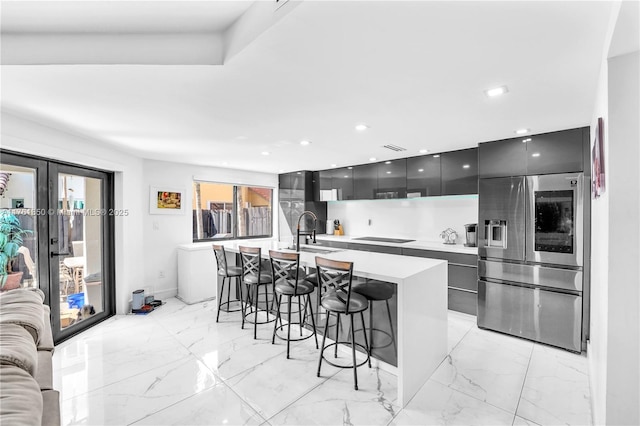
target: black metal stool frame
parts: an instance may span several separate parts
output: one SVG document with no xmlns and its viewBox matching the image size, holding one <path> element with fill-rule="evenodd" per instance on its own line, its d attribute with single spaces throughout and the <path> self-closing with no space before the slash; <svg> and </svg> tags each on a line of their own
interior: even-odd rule
<svg viewBox="0 0 640 426">
<path fill-rule="evenodd" d="M 272 344 L 275 344 L 275 336 L 287 341 L 287 360 L 290 356 L 290 342 L 308 339 L 312 336 L 315 336 L 316 349 L 318 349 L 318 342 L 315 322 L 310 295 L 313 291 L 313 285 L 309 284 L 308 286 L 300 285 L 299 253 L 280 252 L 271 250 L 269 252 L 272 269 L 272 274 L 276 298 L 277 310 L 272 339 Z M 299 323 L 293 323 L 299 325 L 300 329 L 300 338 L 291 338 L 291 306 L 293 297 L 298 297 L 298 307 Z M 287 311 L 287 338 L 285 339 L 276 332 L 285 328 L 282 322 L 281 311 L 282 296 L 288 296 Z M 302 330 L 306 324 L 307 306 L 309 307 L 312 327 L 312 333 L 307 336 L 302 336 Z M 278 284 L 286 288 L 287 292 L 291 292 L 291 295 L 279 290 Z M 301 297 L 305 297 L 304 304 L 304 308 L 300 309 L 301 301 Z M 278 318 L 280 321 L 280 326 L 278 326 Z M 302 312 L 305 314 L 303 319 Z"/>
<path fill-rule="evenodd" d="M 244 311 L 245 313 L 242 291 L 242 287 L 240 284 L 241 272 L 237 275 L 231 275 L 228 266 L 224 246 L 214 244 L 213 249 L 217 263 L 217 269 L 218 267 L 217 275 L 223 277 L 223 279 L 219 295 L 216 322 L 219 322 L 220 310 L 221 312 L 223 306 L 226 306 L 225 312 L 234 312 L 243 311 L 243 323 L 244 321 Z M 236 297 L 240 297 L 232 300 L 230 299 L 231 289 L 231 279 L 236 277 Z M 228 277 L 229 287 L 227 290 L 227 301 L 222 303 L 223 293 L 224 295 L 225 282 Z M 238 309 L 228 309 L 231 302 L 239 302 L 240 306 Z"/>
<path fill-rule="evenodd" d="M 360 286 L 356 284 L 353 288 L 354 292 L 364 295 L 369 300 L 369 350 L 385 348 L 393 344 L 397 356 L 397 345 L 389 303 L 389 298 L 380 299 L 371 297 L 365 292 L 360 292 L 358 288 Z M 388 321 L 390 330 L 389 332 L 373 326 L 373 302 L 382 302 L 383 300 L 386 304 Z M 383 334 L 384 334 L 390 338 L 390 342 L 384 345 L 375 346 L 373 340 L 373 330 Z M 394 284 L 390 283 L 367 279 L 364 285 L 381 285 L 385 286 Z"/>
<path fill-rule="evenodd" d="M 356 295 L 352 293 L 353 263 L 316 257 L 316 266 L 319 288 L 325 291 L 322 300 L 322 305 L 327 311 L 324 331 L 318 366 L 317 376 L 320 377 L 322 363 L 323 359 L 332 366 L 339 368 L 353 368 L 354 378 L 354 389 L 358 391 L 357 368 L 367 363 L 371 369 L 370 351 L 365 330 L 363 310 L 368 309 L 368 301 L 358 294 L 365 302 L 363 307 L 357 310 L 352 310 L 352 299 L 357 300 Z M 337 349 L 339 344 L 349 345 L 352 349 L 352 365 L 348 366 L 336 364 L 327 359 L 324 354 L 325 350 L 333 346 L 335 351 L 333 356 L 337 358 Z M 340 314 L 348 315 L 350 320 L 350 341 L 339 341 Z M 336 336 L 334 343 L 325 346 L 328 329 L 329 320 L 331 313 L 335 313 L 337 317 Z M 355 342 L 355 331 L 353 315 L 360 312 L 365 346 Z M 356 363 L 356 346 L 361 347 L 366 355 L 366 359 L 360 363 Z M 328 303 L 330 299 L 335 302 L 337 300 L 343 304 L 344 309 L 332 310 Z"/>
<path fill-rule="evenodd" d="M 245 309 L 243 317 L 242 328 L 244 328 L 245 318 L 252 313 L 254 314 L 253 325 L 254 323 L 254 339 L 257 339 L 257 324 L 265 324 L 276 320 L 276 317 L 269 319 L 270 314 L 268 304 L 268 300 L 266 288 L 267 284 L 272 284 L 273 280 L 269 273 L 262 268 L 261 248 L 257 247 L 248 247 L 240 246 L 239 251 L 241 260 L 243 281 L 247 286 L 246 306 L 250 308 L 251 312 L 247 313 Z M 258 310 L 259 287 L 265 286 L 265 304 L 266 320 L 259 322 L 257 318 Z M 254 300 L 251 294 L 251 287 L 255 287 L 255 307 L 251 304 Z M 250 282 L 247 277 L 252 277 L 256 282 Z M 262 277 L 269 277 L 268 281 L 263 282 Z M 275 297 L 272 298 L 272 305 Z"/>
</svg>

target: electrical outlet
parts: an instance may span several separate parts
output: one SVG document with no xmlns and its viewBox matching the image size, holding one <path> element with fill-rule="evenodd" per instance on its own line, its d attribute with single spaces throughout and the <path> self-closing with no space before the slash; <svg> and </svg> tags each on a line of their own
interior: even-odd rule
<svg viewBox="0 0 640 426">
<path fill-rule="evenodd" d="M 162 270 L 160 270 L 159 273 L 159 275 L 158 275 L 160 279 L 166 278 L 165 277 L 165 272 Z"/>
<path fill-rule="evenodd" d="M 152 223 L 152 227 L 154 231 L 158 231 L 160 229 L 159 224 L 157 221 L 155 221 Z"/>
</svg>

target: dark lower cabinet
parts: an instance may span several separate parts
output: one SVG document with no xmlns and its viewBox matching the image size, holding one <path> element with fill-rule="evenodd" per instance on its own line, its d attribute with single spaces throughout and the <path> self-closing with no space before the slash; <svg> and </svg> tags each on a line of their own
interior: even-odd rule
<svg viewBox="0 0 640 426">
<path fill-rule="evenodd" d="M 448 261 L 448 309 L 473 315 L 477 315 L 477 256 L 468 254 L 454 253 L 437 251 L 414 249 L 402 249 L 402 254 L 412 256 L 440 259 Z"/>
<path fill-rule="evenodd" d="M 477 292 L 472 292 L 448 287 L 448 309 L 476 316 L 477 314 Z"/>
<path fill-rule="evenodd" d="M 391 254 L 448 260 L 448 309 L 476 316 L 477 310 L 477 255 L 417 249 L 409 249 L 393 246 L 366 244 L 342 241 L 318 240 L 319 245 L 335 248 L 376 252 Z"/>
</svg>

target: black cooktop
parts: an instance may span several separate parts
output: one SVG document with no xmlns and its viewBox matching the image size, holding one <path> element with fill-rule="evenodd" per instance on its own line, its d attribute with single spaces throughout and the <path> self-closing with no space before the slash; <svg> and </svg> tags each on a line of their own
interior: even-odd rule
<svg viewBox="0 0 640 426">
<path fill-rule="evenodd" d="M 416 240 L 410 239 L 402 239 L 392 238 L 372 237 L 361 237 L 357 238 L 353 238 L 353 240 L 359 240 L 372 241 L 379 242 L 398 243 L 405 243 L 414 241 Z"/>
</svg>

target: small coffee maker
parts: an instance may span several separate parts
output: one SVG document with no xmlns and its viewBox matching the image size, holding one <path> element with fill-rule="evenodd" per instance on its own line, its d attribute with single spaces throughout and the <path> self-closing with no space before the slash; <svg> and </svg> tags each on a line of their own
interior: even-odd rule
<svg viewBox="0 0 640 426">
<path fill-rule="evenodd" d="M 477 247 L 477 224 L 467 224 L 463 226 L 465 226 L 466 236 L 466 242 L 463 246 L 470 247 Z"/>
</svg>

